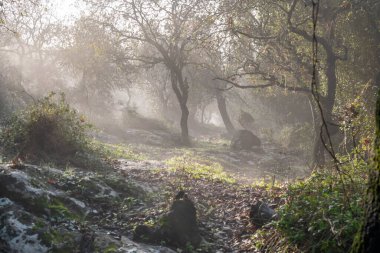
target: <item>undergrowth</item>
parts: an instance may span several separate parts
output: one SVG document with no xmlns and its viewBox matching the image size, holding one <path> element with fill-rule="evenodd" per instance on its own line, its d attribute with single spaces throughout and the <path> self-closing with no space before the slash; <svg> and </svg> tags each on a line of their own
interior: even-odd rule
<svg viewBox="0 0 380 253">
<path fill-rule="evenodd" d="M 287 200 L 286 204 L 278 209 L 279 219 L 275 224 L 278 230 L 292 243 L 298 246 L 305 252 L 348 252 L 355 234 L 358 230 L 363 213 L 363 196 L 365 196 L 366 180 L 363 176 L 365 173 L 366 166 L 345 166 L 340 174 L 336 171 L 326 170 L 315 171 L 307 180 L 297 182 L 289 185 L 287 191 L 283 197 Z"/>
<path fill-rule="evenodd" d="M 42 99 L 37 101 L 32 105 L 24 109 L 13 114 L 6 122 L 6 124 L 0 133 L 0 143 L 3 149 L 3 153 L 6 159 L 16 161 L 49 162 L 64 164 L 70 163 L 82 167 L 91 167 L 99 164 L 103 155 L 98 145 L 94 144 L 93 140 L 89 136 L 89 132 L 94 128 L 86 121 L 85 117 L 81 115 L 66 102 L 64 94 L 57 97 L 55 93 L 52 93 Z"/>
</svg>

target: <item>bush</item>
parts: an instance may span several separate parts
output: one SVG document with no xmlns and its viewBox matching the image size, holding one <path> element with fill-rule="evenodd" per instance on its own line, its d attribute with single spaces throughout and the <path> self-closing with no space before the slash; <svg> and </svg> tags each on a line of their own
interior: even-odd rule
<svg viewBox="0 0 380 253">
<path fill-rule="evenodd" d="M 361 177 L 356 168 L 346 170 L 344 175 L 329 171 L 324 171 L 314 172 L 308 180 L 295 183 L 290 185 L 286 194 L 287 203 L 279 209 L 279 219 L 275 226 L 291 241 L 307 252 L 347 252 L 352 243 L 355 234 L 358 229 L 363 213 L 362 205 L 366 182 L 365 178 Z"/>
<path fill-rule="evenodd" d="M 60 98 L 56 98 L 55 94 L 51 93 L 50 95 L 38 101 L 33 105 L 13 115 L 7 122 L 0 134 L 0 142 L 4 150 L 4 155 L 9 158 L 17 157 L 23 160 L 43 160 L 47 158 L 50 160 L 56 158 L 63 160 L 75 155 L 79 152 L 91 150 L 90 141 L 87 135 L 88 130 L 92 127 L 86 121 L 84 117 L 80 115 L 68 105 L 63 94 L 61 94 Z"/>
</svg>

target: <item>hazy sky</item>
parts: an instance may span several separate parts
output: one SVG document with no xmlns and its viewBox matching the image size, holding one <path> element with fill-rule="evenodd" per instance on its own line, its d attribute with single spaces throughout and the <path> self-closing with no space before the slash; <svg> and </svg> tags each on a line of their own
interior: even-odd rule
<svg viewBox="0 0 380 253">
<path fill-rule="evenodd" d="M 83 4 L 81 4 L 77 3 L 80 1 L 72 0 L 50 0 L 53 5 L 54 14 L 60 19 L 64 20 L 69 18 L 73 16 L 75 17 L 79 16 L 80 13 L 83 8 Z"/>
</svg>

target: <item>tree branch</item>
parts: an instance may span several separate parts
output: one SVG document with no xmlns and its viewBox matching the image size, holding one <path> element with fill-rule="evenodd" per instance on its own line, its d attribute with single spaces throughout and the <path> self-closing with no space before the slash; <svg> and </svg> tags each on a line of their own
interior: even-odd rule
<svg viewBox="0 0 380 253">
<path fill-rule="evenodd" d="M 272 87 L 277 87 L 292 91 L 307 93 L 311 93 L 310 89 L 301 87 L 290 87 L 277 81 L 272 78 L 270 83 L 258 85 L 242 85 L 225 78 L 223 78 L 217 77 L 212 80 L 218 80 L 226 82 L 234 86 L 225 89 L 225 90 L 229 90 L 233 87 L 239 88 L 242 89 L 256 89 Z"/>
</svg>

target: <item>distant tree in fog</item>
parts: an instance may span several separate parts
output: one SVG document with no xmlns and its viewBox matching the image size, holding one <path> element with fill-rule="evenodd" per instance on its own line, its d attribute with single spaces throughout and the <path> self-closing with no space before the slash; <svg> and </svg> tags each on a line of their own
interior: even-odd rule
<svg viewBox="0 0 380 253">
<path fill-rule="evenodd" d="M 189 80 L 184 71 L 189 62 L 191 54 L 204 45 L 210 37 L 208 28 L 215 22 L 215 10 L 217 6 L 217 1 L 192 1 L 188 0 L 168 1 L 141 0 L 121 1 L 116 0 L 103 2 L 88 0 L 95 12 L 101 17 L 98 21 L 123 40 L 130 42 L 126 50 L 129 50 L 130 56 L 130 60 L 138 63 L 140 67 L 147 67 L 162 63 L 167 69 L 170 74 L 170 78 L 171 86 L 177 98 L 181 112 L 181 117 L 180 121 L 182 140 L 183 144 L 189 144 L 188 118 L 189 114 L 189 110 L 187 105 L 190 87 Z M 143 45 L 148 45 L 156 52 L 147 54 L 135 49 Z"/>
</svg>

